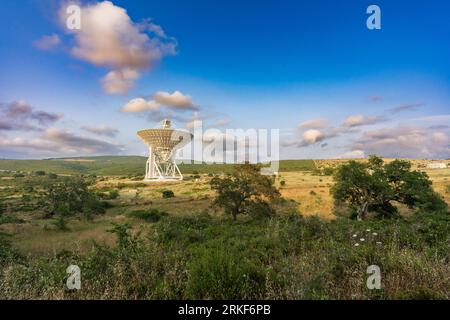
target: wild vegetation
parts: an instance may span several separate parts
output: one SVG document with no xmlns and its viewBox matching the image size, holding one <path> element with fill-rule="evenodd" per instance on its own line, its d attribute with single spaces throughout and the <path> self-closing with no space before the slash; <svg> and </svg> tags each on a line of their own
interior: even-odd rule
<svg viewBox="0 0 450 320">
<path fill-rule="evenodd" d="M 367 163 L 352 161 L 339 167 L 334 176 L 335 183 L 331 191 L 337 203 L 344 202 L 349 203 L 355 211 L 356 215 L 359 220 L 365 219 L 369 213 L 371 211 L 378 215 L 391 216 L 399 213 L 393 203 L 394 201 L 405 205 L 410 209 L 419 207 L 426 211 L 436 211 L 445 210 L 447 205 L 441 197 L 432 189 L 432 182 L 424 172 L 411 170 L 411 165 L 409 161 L 396 160 L 387 164 L 379 157 L 372 156 Z"/>
<path fill-rule="evenodd" d="M 446 189 L 450 175 L 448 170 L 429 172 L 429 177 L 414 172 L 403 162 L 389 166 L 378 161 L 376 170 L 344 163 L 349 166 L 333 169 L 334 177 L 314 170 L 281 172 L 278 177 L 259 176 L 257 167 L 246 165 L 226 174 L 205 174 L 200 171 L 186 175 L 186 182 L 147 185 L 128 177 L 83 176 L 64 177 L 60 172 L 55 176 L 24 172 L 22 177 L 14 177 L 16 172 L 0 172 L 0 298 L 7 299 L 450 299 L 450 217 L 446 204 L 450 201 Z M 378 208 L 372 206 L 362 222 L 339 211 L 357 212 L 360 202 L 355 208 L 337 194 L 335 199 L 325 190 L 347 183 L 352 174 L 374 175 L 378 169 L 381 176 L 363 185 L 370 191 L 381 182 L 387 195 L 398 192 L 396 197 L 389 198 L 396 211 L 395 215 L 376 214 Z M 80 266 L 82 274 L 82 288 L 78 292 L 66 289 L 67 267 L 72 264 Z M 369 290 L 366 285 L 368 266 L 375 264 L 381 268 L 382 286 L 380 290 Z M 334 206 L 335 214 L 332 219 L 309 214 L 316 209 Z M 391 181 L 386 186 L 387 172 L 401 173 L 401 188 Z M 431 198 L 416 191 L 416 186 L 427 187 Z M 230 203 L 241 204 L 234 220 Z M 255 214 L 269 208 L 270 214 Z M 341 177 L 341 170 L 352 173 Z M 446 202 L 441 199 L 433 190 L 437 190 Z"/>
</svg>

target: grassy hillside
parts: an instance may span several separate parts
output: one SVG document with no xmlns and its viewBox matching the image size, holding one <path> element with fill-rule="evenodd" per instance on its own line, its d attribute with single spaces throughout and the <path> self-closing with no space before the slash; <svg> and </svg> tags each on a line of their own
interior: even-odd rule
<svg viewBox="0 0 450 320">
<path fill-rule="evenodd" d="M 138 156 L 100 156 L 98 157 L 68 158 L 60 159 L 32 160 L 0 160 L 0 170 L 18 171 L 29 172 L 40 170 L 61 174 L 84 174 L 107 175 L 116 175 L 120 176 L 133 175 L 142 175 L 144 172 L 146 158 Z M 213 173 L 228 172 L 232 169 L 233 165 L 227 164 L 180 164 L 181 171 L 188 174 L 193 172 L 206 173 Z M 280 162 L 280 171 L 309 171 L 315 169 L 314 161 L 310 160 L 284 160 Z"/>
</svg>

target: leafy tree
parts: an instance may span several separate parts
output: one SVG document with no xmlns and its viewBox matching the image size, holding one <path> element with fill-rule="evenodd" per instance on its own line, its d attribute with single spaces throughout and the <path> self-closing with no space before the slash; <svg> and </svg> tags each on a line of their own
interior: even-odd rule
<svg viewBox="0 0 450 320">
<path fill-rule="evenodd" d="M 261 213 L 272 214 L 273 210 L 267 200 L 272 201 L 280 196 L 279 192 L 274 186 L 274 181 L 273 177 L 260 174 L 260 165 L 243 164 L 236 167 L 234 172 L 224 177 L 214 177 L 210 182 L 211 188 L 216 191 L 217 195 L 213 203 L 214 206 L 220 207 L 224 208 L 225 212 L 232 215 L 233 219 L 236 220 L 238 214 Z"/>
<path fill-rule="evenodd" d="M 88 219 L 94 214 L 102 213 L 105 211 L 103 202 L 100 201 L 95 193 L 89 189 L 89 185 L 83 178 L 67 178 L 62 181 L 46 185 L 44 193 L 39 201 L 39 205 L 43 208 L 47 217 L 58 215 L 65 217 L 81 213 L 85 215 Z"/>
<path fill-rule="evenodd" d="M 350 204 L 356 210 L 357 218 L 360 220 L 366 218 L 369 211 L 373 211 L 383 216 L 391 216 L 397 213 L 397 209 L 393 204 L 394 201 L 405 204 L 410 208 L 416 207 L 432 211 L 445 209 L 447 205 L 436 192 L 432 189 L 432 183 L 426 173 L 417 171 L 411 171 L 411 165 L 409 161 L 397 160 L 387 164 L 380 158 L 372 155 L 367 163 L 352 161 L 339 167 L 334 174 L 335 185 L 332 187 L 331 191 L 336 201 Z"/>
</svg>

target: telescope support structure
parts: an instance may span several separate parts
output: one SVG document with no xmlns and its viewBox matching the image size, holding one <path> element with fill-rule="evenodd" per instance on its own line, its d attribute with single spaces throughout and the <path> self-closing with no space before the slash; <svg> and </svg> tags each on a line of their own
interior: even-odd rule
<svg viewBox="0 0 450 320">
<path fill-rule="evenodd" d="M 149 156 L 146 163 L 146 172 L 144 180 L 148 182 L 154 181 L 169 180 L 183 180 L 183 176 L 177 165 L 171 156 L 167 161 L 162 162 L 158 160 L 154 153 L 151 147 L 149 147 Z"/>
</svg>

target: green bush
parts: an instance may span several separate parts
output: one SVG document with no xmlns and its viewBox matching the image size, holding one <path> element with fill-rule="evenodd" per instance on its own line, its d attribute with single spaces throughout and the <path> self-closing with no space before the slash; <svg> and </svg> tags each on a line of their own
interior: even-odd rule
<svg viewBox="0 0 450 320">
<path fill-rule="evenodd" d="M 36 171 L 33 173 L 37 176 L 45 176 L 46 174 L 46 172 L 41 170 L 37 171 Z"/>
<path fill-rule="evenodd" d="M 1 274 L 1 267 L 14 262 L 19 262 L 19 263 L 23 260 L 23 256 L 15 249 L 13 247 L 10 240 L 6 238 L 8 237 L 8 235 L 0 232 L 0 276 Z"/>
<path fill-rule="evenodd" d="M 256 299 L 261 296 L 265 282 L 264 272 L 245 260 L 229 253 L 224 247 L 220 249 L 201 249 L 197 251 L 189 267 L 189 280 L 187 284 L 187 296 L 191 299 Z"/>
<path fill-rule="evenodd" d="M 335 170 L 335 169 L 331 167 L 327 167 L 325 168 L 324 168 L 322 172 L 323 172 L 323 175 L 328 176 L 332 176 L 334 174 Z"/>
<path fill-rule="evenodd" d="M 174 192 L 171 190 L 165 190 L 163 191 L 162 192 L 162 197 L 166 199 L 168 198 L 172 198 L 175 197 Z"/>
<path fill-rule="evenodd" d="M 58 177 L 58 175 L 54 173 L 50 173 L 47 175 L 49 179 L 57 179 Z"/>
<path fill-rule="evenodd" d="M 133 211 L 127 214 L 130 217 L 144 220 L 148 222 L 156 222 L 160 220 L 162 218 L 168 215 L 166 212 L 157 210 L 158 209 L 153 209 L 149 210 L 139 210 Z"/>
<path fill-rule="evenodd" d="M 16 218 L 18 217 L 7 215 L 9 216 L 4 215 L 0 215 L 0 225 L 10 223 L 21 224 L 25 222 L 23 219 Z"/>
<path fill-rule="evenodd" d="M 63 180 L 50 183 L 45 185 L 45 189 L 39 200 L 39 206 L 44 210 L 46 217 L 52 217 L 56 215 L 69 216 L 78 214 L 82 214 L 89 218 L 95 214 L 100 214 L 105 212 L 105 203 L 100 200 L 95 192 L 89 189 L 89 181 L 82 178 L 66 178 Z"/>
</svg>

